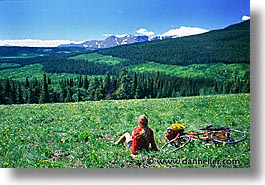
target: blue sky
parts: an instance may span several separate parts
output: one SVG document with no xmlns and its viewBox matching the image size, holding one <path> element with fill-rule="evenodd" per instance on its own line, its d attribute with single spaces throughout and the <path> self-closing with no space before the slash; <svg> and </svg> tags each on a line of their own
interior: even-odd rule
<svg viewBox="0 0 265 185">
<path fill-rule="evenodd" d="M 28 39 L 51 40 L 65 40 L 80 41 L 96 39 L 102 39 L 109 34 L 136 34 L 136 31 L 144 28 L 146 33 L 155 34 L 162 34 L 170 30 L 179 28 L 180 26 L 197 27 L 209 30 L 223 28 L 231 24 L 241 22 L 244 15 L 250 16 L 250 4 L 249 0 L 0 0 L 0 40 L 15 40 Z"/>
</svg>

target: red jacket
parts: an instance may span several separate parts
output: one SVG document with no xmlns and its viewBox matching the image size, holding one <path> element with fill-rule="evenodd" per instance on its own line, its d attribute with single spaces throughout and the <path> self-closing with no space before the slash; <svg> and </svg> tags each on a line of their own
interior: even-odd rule
<svg viewBox="0 0 265 185">
<path fill-rule="evenodd" d="M 148 140 L 145 144 L 145 142 L 138 141 L 138 143 L 136 137 L 138 135 L 143 128 L 138 127 L 134 129 L 132 137 L 132 154 L 134 155 L 136 154 L 136 150 L 140 148 L 149 149 L 149 143 L 151 143 L 151 146 L 153 150 L 158 150 L 154 140 L 154 133 L 152 129 L 151 128 L 147 128 L 149 129 L 149 134 L 150 132 Z"/>
</svg>

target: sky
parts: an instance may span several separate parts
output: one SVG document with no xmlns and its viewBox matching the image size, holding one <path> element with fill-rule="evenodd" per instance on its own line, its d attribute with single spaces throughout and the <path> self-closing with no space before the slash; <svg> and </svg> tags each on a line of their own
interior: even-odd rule
<svg viewBox="0 0 265 185">
<path fill-rule="evenodd" d="M 103 39 L 110 35 L 132 34 L 153 36 L 158 35 L 165 35 L 174 32 L 185 35 L 185 31 L 193 33 L 223 28 L 227 26 L 250 18 L 250 0 L 0 0 L 0 45 L 4 45 L 9 43 L 16 44 L 22 44 L 26 42 L 32 45 L 36 44 L 51 45 L 72 42 L 82 42 L 88 40 L 92 40 Z"/>
</svg>

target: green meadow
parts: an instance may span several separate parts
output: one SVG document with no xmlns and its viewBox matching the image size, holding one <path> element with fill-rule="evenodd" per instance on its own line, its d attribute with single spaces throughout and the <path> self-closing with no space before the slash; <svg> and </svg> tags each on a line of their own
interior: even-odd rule
<svg viewBox="0 0 265 185">
<path fill-rule="evenodd" d="M 13 105 L 0 105 L 0 121 L 1 125 L 0 134 L 0 167 L 3 168 L 210 168 L 250 168 L 250 94 L 232 94 L 228 95 L 202 96 L 159 99 L 123 100 L 108 100 L 100 101 L 58 104 L 35 104 Z M 166 141 L 165 133 L 167 128 L 171 123 L 176 122 L 184 124 L 186 132 L 195 132 L 210 123 L 215 127 L 227 127 L 244 131 L 247 135 L 247 139 L 235 145 L 217 145 L 205 146 L 200 140 L 193 140 L 184 148 L 174 153 L 165 153 L 161 151 L 156 152 L 152 151 L 140 151 L 134 160 L 130 155 L 130 150 L 126 149 L 125 145 L 115 145 L 113 144 L 123 132 L 131 132 L 137 125 L 137 117 L 142 114 L 146 114 L 149 118 L 149 125 L 154 131 L 156 144 L 160 149 Z M 204 162 L 195 163 L 195 160 Z M 218 161 L 221 163 L 215 163 L 211 161 Z"/>
<path fill-rule="evenodd" d="M 89 62 L 105 63 L 111 65 L 115 65 L 123 62 L 127 60 L 125 59 L 120 58 L 116 57 L 112 57 L 110 54 L 109 56 L 103 55 L 96 53 L 90 53 L 88 54 L 82 54 L 72 57 L 68 58 L 70 59 L 79 60 L 85 60 Z"/>
</svg>

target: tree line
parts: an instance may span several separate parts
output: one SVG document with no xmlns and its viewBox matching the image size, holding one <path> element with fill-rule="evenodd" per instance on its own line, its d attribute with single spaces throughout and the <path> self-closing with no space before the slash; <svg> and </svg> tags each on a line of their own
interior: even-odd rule
<svg viewBox="0 0 265 185">
<path fill-rule="evenodd" d="M 168 75 L 160 72 L 154 73 L 142 73 L 130 72 L 124 67 L 120 72 L 118 77 L 113 76 L 112 77 L 108 71 L 103 77 L 96 77 L 90 78 L 86 75 L 81 75 L 77 78 L 70 78 L 62 80 L 58 82 L 53 82 L 44 72 L 42 81 L 34 80 L 30 81 L 27 79 L 23 82 L 6 79 L 0 80 L 0 104 L 12 104 L 35 103 L 48 103 L 71 102 L 88 101 L 109 100 L 113 99 L 117 100 L 124 99 L 159 98 L 187 96 L 235 93 L 250 93 L 250 85 L 249 76 L 243 78 L 235 77 L 232 81 L 216 79 L 217 78 L 181 78 Z"/>
</svg>

